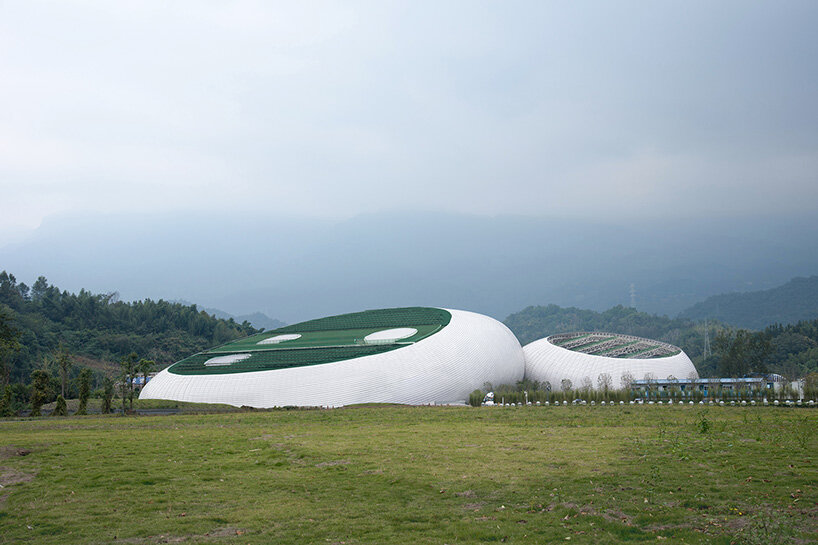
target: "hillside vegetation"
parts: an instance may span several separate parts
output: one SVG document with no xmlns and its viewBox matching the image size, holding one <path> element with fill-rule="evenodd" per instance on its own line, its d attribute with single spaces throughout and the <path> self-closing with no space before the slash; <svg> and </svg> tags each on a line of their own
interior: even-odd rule
<svg viewBox="0 0 818 545">
<path fill-rule="evenodd" d="M 251 324 L 216 318 L 192 305 L 149 300 L 120 302 L 115 294 L 94 294 L 85 290 L 75 294 L 62 290 L 40 277 L 31 288 L 4 271 L 0 275 L 0 386 L 9 383 L 14 386 L 12 405 L 19 411 L 30 400 L 32 370 L 45 367 L 43 361 L 51 358 L 60 347 L 70 354 L 72 363 L 67 383 L 66 397 L 77 397 L 76 378 L 82 368 L 89 367 L 95 371 L 97 387 L 102 374 L 114 374 L 121 358 L 133 353 L 138 357 L 155 361 L 159 368 L 213 346 L 258 332 Z M 793 379 L 818 372 L 818 319 L 785 326 L 776 325 L 757 332 L 732 329 L 717 322 L 709 322 L 712 356 L 704 356 L 704 326 L 690 319 L 657 316 L 620 306 L 601 312 L 549 305 L 527 308 L 510 316 L 504 321 L 523 344 L 556 333 L 583 330 L 630 334 L 664 341 L 679 346 L 691 357 L 701 376 L 741 376 L 750 372 L 776 372 Z M 51 384 L 45 402 L 52 401 L 61 389 L 53 366 L 49 371 Z"/>
<path fill-rule="evenodd" d="M 120 358 L 132 352 L 155 361 L 161 367 L 209 347 L 257 332 L 248 322 L 239 324 L 231 320 L 216 319 L 195 306 L 147 299 L 133 302 L 120 302 L 115 294 L 95 294 L 82 290 L 77 294 L 62 291 L 40 276 L 31 288 L 3 270 L 0 274 L 0 319 L 18 332 L 19 351 L 5 350 L 0 356 L 11 383 L 28 383 L 32 369 L 42 366 L 42 360 L 52 354 L 62 345 L 73 357 L 75 374 L 80 364 L 100 370 L 115 369 Z"/>
<path fill-rule="evenodd" d="M 506 318 L 505 323 L 523 344 L 554 334 L 575 331 L 602 331 L 639 336 L 668 342 L 682 348 L 692 360 L 701 376 L 740 376 L 753 372 L 775 372 L 794 379 L 818 372 L 818 319 L 783 326 L 775 325 L 760 331 L 737 330 L 714 321 L 708 325 L 712 354 L 704 358 L 704 325 L 687 318 L 671 318 L 644 313 L 628 307 L 618 306 L 602 312 L 550 305 L 529 307 Z"/>
<path fill-rule="evenodd" d="M 531 306 L 506 318 L 504 322 L 515 334 L 523 345 L 548 335 L 578 331 L 604 331 L 638 336 L 667 342 L 680 347 L 693 359 L 702 355 L 704 343 L 704 328 L 689 319 L 672 319 L 642 312 L 630 307 L 616 306 L 603 312 L 580 309 L 574 307 L 566 308 L 551 304 L 546 306 Z M 720 327 L 716 323 L 711 333 Z"/>
<path fill-rule="evenodd" d="M 731 293 L 712 296 L 678 314 L 680 318 L 701 321 L 705 319 L 717 320 L 736 327 L 750 329 L 762 329 L 768 326 L 778 324 L 793 324 L 801 321 L 818 319 L 818 275 L 805 278 L 795 278 L 781 286 L 767 290 L 742 293 Z"/>
</svg>

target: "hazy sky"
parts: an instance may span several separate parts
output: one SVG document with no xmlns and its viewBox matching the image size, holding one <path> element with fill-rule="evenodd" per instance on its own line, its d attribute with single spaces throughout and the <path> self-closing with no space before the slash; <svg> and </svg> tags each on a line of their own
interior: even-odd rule
<svg viewBox="0 0 818 545">
<path fill-rule="evenodd" d="M 108 2 L 25 2 L 0 1 L 0 243 L 38 224 L 48 215 L 123 211 L 242 210 L 341 218 L 367 211 L 421 209 L 475 213 L 604 218 L 810 213 L 818 201 L 818 2 L 645 2 L 420 2 Z"/>
</svg>

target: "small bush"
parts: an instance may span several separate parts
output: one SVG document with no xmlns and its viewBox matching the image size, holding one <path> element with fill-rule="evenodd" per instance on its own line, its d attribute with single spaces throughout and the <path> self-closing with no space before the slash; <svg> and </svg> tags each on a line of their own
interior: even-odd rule
<svg viewBox="0 0 818 545">
<path fill-rule="evenodd" d="M 469 405 L 474 407 L 478 407 L 482 405 L 482 403 L 484 396 L 483 392 L 478 389 L 470 393 L 469 399 Z"/>
<path fill-rule="evenodd" d="M 700 434 L 707 434 L 710 430 L 712 426 L 710 422 L 707 418 L 705 410 L 699 414 L 697 422 L 697 428 Z"/>
<path fill-rule="evenodd" d="M 58 395 L 55 408 L 51 414 L 53 416 L 67 416 L 67 407 L 66 402 L 62 395 Z"/>
</svg>

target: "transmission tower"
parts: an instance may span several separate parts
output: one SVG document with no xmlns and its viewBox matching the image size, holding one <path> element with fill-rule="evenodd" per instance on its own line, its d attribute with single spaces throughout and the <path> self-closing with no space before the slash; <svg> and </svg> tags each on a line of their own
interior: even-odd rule
<svg viewBox="0 0 818 545">
<path fill-rule="evenodd" d="M 703 356 L 705 359 L 712 355 L 709 337 L 709 331 L 708 322 L 705 318 L 704 327 L 704 343 Z"/>
<path fill-rule="evenodd" d="M 631 282 L 630 287 L 630 307 L 635 309 L 636 307 L 636 291 L 635 284 Z"/>
</svg>

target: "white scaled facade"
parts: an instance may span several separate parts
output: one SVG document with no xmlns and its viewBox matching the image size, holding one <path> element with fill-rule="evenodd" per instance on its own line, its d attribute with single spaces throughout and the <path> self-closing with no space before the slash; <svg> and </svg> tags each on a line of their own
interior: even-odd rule
<svg viewBox="0 0 818 545">
<path fill-rule="evenodd" d="M 349 350 L 385 350 L 379 353 L 335 361 L 316 363 L 311 362 L 270 370 L 233 372 L 229 369 L 208 366 L 206 357 L 227 352 L 216 349 L 204 355 L 194 371 L 184 374 L 173 370 L 178 364 L 161 372 L 144 387 L 139 399 L 166 399 L 191 402 L 215 403 L 262 408 L 281 406 L 315 406 L 334 407 L 352 404 L 377 402 L 409 404 L 449 403 L 466 401 L 469 393 L 486 383 L 513 384 L 523 378 L 525 366 L 523 351 L 517 339 L 505 325 L 485 315 L 460 310 L 424 309 L 451 314 L 450 320 L 438 326 L 393 323 L 390 327 L 382 327 L 385 334 L 365 337 L 364 333 L 349 342 Z M 279 333 L 265 344 L 263 335 L 249 338 L 231 352 L 254 354 L 250 349 L 282 357 L 296 355 L 296 350 L 336 350 L 339 346 L 311 346 L 310 331 L 299 331 L 298 324 L 271 333 Z M 248 365 L 255 360 L 251 358 L 233 365 Z M 349 325 L 345 331 L 364 331 Z M 383 346 L 380 342 L 393 342 L 395 347 Z M 419 328 L 418 338 L 409 336 Z M 288 343 L 303 343 L 303 349 Z M 282 332 L 294 340 L 283 339 Z"/>
<path fill-rule="evenodd" d="M 574 333 L 543 338 L 524 346 L 526 379 L 550 383 L 552 389 L 558 390 L 566 386 L 572 389 L 580 389 L 589 384 L 595 389 L 605 384 L 607 375 L 609 388 L 616 389 L 626 387 L 628 379 L 633 380 L 678 378 L 676 379 L 698 378 L 697 372 L 691 360 L 683 351 L 671 345 L 637 337 L 602 333 Z"/>
</svg>

